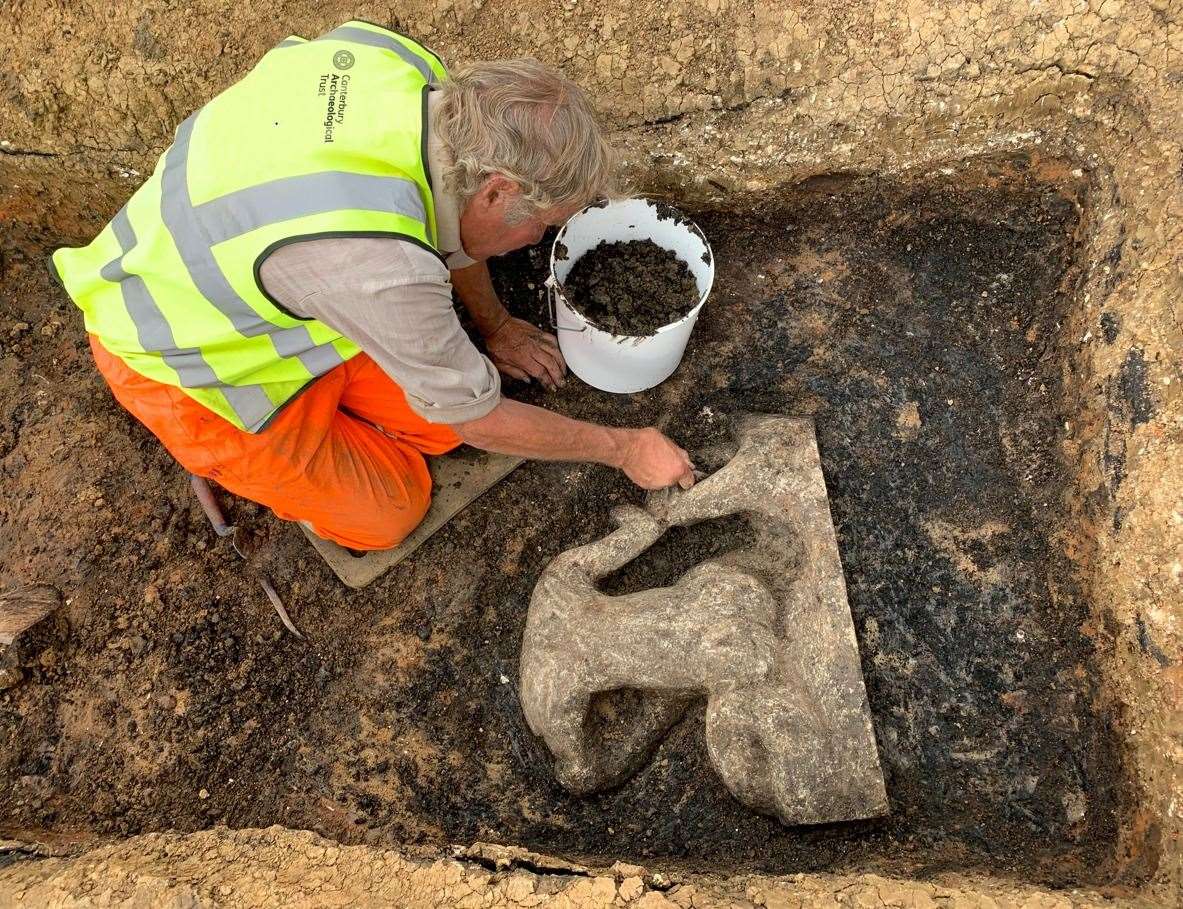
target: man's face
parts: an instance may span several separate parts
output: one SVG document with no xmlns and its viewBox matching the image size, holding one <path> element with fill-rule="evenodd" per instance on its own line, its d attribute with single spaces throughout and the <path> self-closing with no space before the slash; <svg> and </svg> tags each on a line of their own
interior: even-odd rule
<svg viewBox="0 0 1183 909">
<path fill-rule="evenodd" d="M 513 182 L 500 176 L 493 176 L 488 179 L 480 191 L 470 200 L 461 213 L 460 221 L 461 241 L 465 251 L 471 258 L 480 261 L 539 243 L 548 227 L 562 225 L 583 206 L 579 205 L 562 206 L 536 212 L 514 224 L 509 221 L 521 193 Z"/>
</svg>

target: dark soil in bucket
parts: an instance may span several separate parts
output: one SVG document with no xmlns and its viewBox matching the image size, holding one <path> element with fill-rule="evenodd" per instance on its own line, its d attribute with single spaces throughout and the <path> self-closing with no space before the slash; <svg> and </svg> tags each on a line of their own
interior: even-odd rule
<svg viewBox="0 0 1183 909">
<path fill-rule="evenodd" d="M 596 327 L 618 336 L 647 336 L 683 317 L 698 304 L 700 296 L 697 284 L 688 267 L 673 252 L 649 240 L 622 242 L 603 241 L 580 257 L 573 266 L 564 285 L 567 298 L 574 308 Z"/>
</svg>

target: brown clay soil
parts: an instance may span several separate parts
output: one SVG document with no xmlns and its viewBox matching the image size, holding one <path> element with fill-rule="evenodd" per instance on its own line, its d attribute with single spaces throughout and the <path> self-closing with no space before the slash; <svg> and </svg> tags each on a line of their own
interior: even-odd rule
<svg viewBox="0 0 1183 909">
<path fill-rule="evenodd" d="M 623 242 L 602 241 L 582 255 L 574 264 L 564 283 L 564 288 L 574 308 L 594 326 L 617 336 L 647 336 L 680 319 L 698 304 L 700 296 L 699 288 L 687 265 L 671 250 L 665 249 L 648 239 Z"/>
<path fill-rule="evenodd" d="M 913 185 L 836 181 L 810 184 L 762 210 L 694 214 L 714 246 L 719 274 L 679 372 L 659 389 L 623 398 L 572 383 L 546 401 L 565 413 L 627 425 L 659 420 L 692 451 L 706 449 L 738 408 L 814 416 L 893 813 L 880 821 L 789 830 L 736 804 L 707 763 L 698 710 L 677 725 L 646 769 L 618 791 L 576 800 L 556 786 L 546 752 L 525 728 L 516 694 L 517 658 L 528 599 L 541 568 L 560 551 L 604 533 L 614 504 L 641 498 L 621 475 L 601 466 L 529 463 L 456 519 L 409 560 L 362 592 L 343 589 L 296 530 L 243 501 L 226 501 L 228 517 L 255 536 L 255 564 L 272 578 L 307 641 L 287 634 L 229 544 L 212 536 L 181 472 L 150 435 L 119 409 L 90 364 L 79 317 L 46 277 L 40 258 L 51 245 L 87 238 L 5 231 L 0 354 L 0 576 L 56 586 L 67 604 L 2 657 L 24 680 L 0 694 L 0 834 L 47 830 L 69 835 L 285 824 L 345 841 L 433 846 L 484 838 L 577 857 L 665 858 L 710 869 L 986 869 L 1056 884 L 1102 879 L 1114 845 L 1125 778 L 1112 718 L 1097 707 L 1097 676 L 1061 498 L 1071 480 L 1055 446 L 1069 417 L 1059 334 L 1078 266 L 1072 259 L 1079 212 L 1076 187 L 1041 183 L 1012 161 L 972 185 L 939 178 Z M 704 556 L 743 539 L 743 521 L 690 531 L 609 581 L 621 589 L 668 580 Z M 546 252 L 540 248 L 497 262 L 496 281 L 514 308 L 541 323 Z M 542 390 L 506 382 L 510 395 L 542 401 Z"/>
</svg>

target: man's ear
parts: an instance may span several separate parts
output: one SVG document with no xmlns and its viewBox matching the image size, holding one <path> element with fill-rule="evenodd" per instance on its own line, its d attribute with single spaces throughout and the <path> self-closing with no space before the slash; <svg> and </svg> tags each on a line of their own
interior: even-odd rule
<svg viewBox="0 0 1183 909">
<path fill-rule="evenodd" d="M 516 183 L 504 175 L 498 174 L 493 174 L 488 177 L 478 193 L 487 207 L 495 207 L 499 205 L 507 205 L 519 191 Z"/>
<path fill-rule="evenodd" d="M 467 206 L 476 209 L 487 210 L 490 206 L 490 196 L 492 189 L 491 182 L 493 177 L 487 177 L 480 185 L 475 193 L 470 199 Z"/>
</svg>

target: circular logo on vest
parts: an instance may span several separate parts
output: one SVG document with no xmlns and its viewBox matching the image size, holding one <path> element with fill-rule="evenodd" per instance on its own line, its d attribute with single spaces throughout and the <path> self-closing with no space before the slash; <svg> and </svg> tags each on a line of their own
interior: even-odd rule
<svg viewBox="0 0 1183 909">
<path fill-rule="evenodd" d="M 355 62 L 355 57 L 349 50 L 340 50 L 333 55 L 333 64 L 336 69 L 341 70 L 346 70 L 352 67 Z"/>
</svg>

